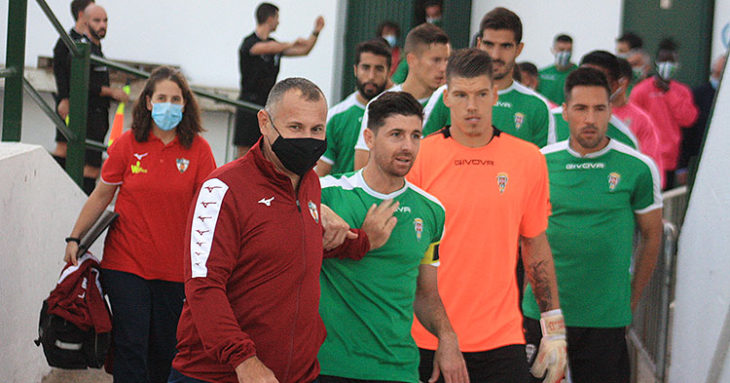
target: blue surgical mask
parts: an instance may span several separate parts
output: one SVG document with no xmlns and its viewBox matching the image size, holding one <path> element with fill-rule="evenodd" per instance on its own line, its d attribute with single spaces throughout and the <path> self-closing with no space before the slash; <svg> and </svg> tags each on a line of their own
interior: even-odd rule
<svg viewBox="0 0 730 383">
<path fill-rule="evenodd" d="M 397 39 L 395 35 L 386 35 L 382 37 L 387 41 L 391 48 L 396 46 L 397 40 Z"/>
<path fill-rule="evenodd" d="M 716 77 L 710 77 L 709 81 L 713 89 L 717 90 L 719 86 L 720 79 Z"/>
<path fill-rule="evenodd" d="M 156 125 L 163 131 L 169 131 L 173 129 L 181 122 L 183 115 L 183 104 L 163 103 L 153 103 L 151 115 Z"/>
</svg>

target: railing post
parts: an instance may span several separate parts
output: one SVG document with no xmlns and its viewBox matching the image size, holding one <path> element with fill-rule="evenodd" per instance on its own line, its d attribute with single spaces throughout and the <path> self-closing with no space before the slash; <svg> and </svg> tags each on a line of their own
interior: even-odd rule
<svg viewBox="0 0 730 383">
<path fill-rule="evenodd" d="M 9 0 L 8 17 L 6 67 L 13 73 L 5 79 L 2 134 L 2 141 L 20 141 L 23 103 L 23 84 L 27 10 L 27 0 Z"/>
<path fill-rule="evenodd" d="M 66 170 L 70 177 L 81 187 L 83 187 L 83 169 L 85 161 L 85 145 L 87 126 L 89 75 L 90 51 L 90 47 L 88 43 L 79 43 L 75 44 L 79 50 L 79 56 L 72 56 L 71 67 L 69 113 L 69 127 L 73 135 L 68 141 L 67 147 Z"/>
</svg>

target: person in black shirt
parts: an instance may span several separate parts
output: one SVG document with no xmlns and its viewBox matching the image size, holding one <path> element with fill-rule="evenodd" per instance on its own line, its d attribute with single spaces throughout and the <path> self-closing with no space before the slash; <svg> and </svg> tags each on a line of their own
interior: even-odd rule
<svg viewBox="0 0 730 383">
<path fill-rule="evenodd" d="M 89 70 L 89 89 L 87 119 L 87 138 L 100 142 L 103 142 L 109 127 L 109 118 L 108 111 L 111 98 L 121 102 L 129 101 L 129 96 L 119 88 L 111 88 L 107 66 L 91 63 Z M 74 40 L 90 43 L 90 53 L 102 57 L 101 40 L 105 37 L 107 28 L 107 15 L 105 10 L 91 1 L 73 1 L 72 6 L 72 11 L 77 19 L 77 24 L 71 31 L 71 36 Z M 60 38 L 54 49 L 54 74 L 56 78 L 57 90 L 57 112 L 61 118 L 65 120 L 69 112 L 70 72 L 72 55 Z M 100 176 L 101 158 L 101 152 L 92 150 L 85 150 L 84 181 L 84 191 L 89 194 L 93 191 L 96 179 Z M 66 137 L 58 130 L 56 136 L 56 148 L 52 156 L 64 167 L 67 150 Z M 82 8 L 85 2 L 87 7 Z"/>
<path fill-rule="evenodd" d="M 281 56 L 305 56 L 312 50 L 324 25 L 324 20 L 322 16 L 317 17 L 313 31 L 307 39 L 299 38 L 293 42 L 279 42 L 269 36 L 275 31 L 279 23 L 279 10 L 275 5 L 268 3 L 261 3 L 256 10 L 256 19 L 257 25 L 255 31 L 244 39 L 239 49 L 239 65 L 241 76 L 241 88 L 239 99 L 261 105 L 265 104 L 269 92 L 275 83 L 279 70 Z M 237 147 L 237 156 L 242 157 L 258 139 L 260 134 L 256 112 L 238 108 L 236 114 L 234 143 Z"/>
</svg>

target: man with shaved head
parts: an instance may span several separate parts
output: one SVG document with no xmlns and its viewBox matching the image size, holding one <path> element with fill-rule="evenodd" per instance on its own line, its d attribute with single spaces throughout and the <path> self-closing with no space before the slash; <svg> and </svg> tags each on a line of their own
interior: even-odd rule
<svg viewBox="0 0 730 383">
<path fill-rule="evenodd" d="M 323 255 L 361 258 L 368 250 L 382 246 L 391 233 L 384 228 L 396 209 L 387 205 L 365 218 L 360 230 L 346 231 L 333 246 L 326 239 L 330 228 L 326 209 L 320 205 L 321 193 L 320 182 L 312 168 L 326 149 L 325 136 L 327 109 L 325 97 L 316 85 L 304 78 L 288 78 L 274 85 L 270 92 L 264 109 L 257 114 L 261 137 L 243 157 L 227 164 L 210 174 L 200 189 L 191 213 L 187 235 L 191 241 L 185 252 L 185 301 L 178 328 L 178 353 L 175 358 L 169 382 L 253 382 L 308 383 L 316 380 L 320 370 L 316 356 L 325 336 L 325 329 L 319 313 L 320 286 L 319 277 Z"/>
<path fill-rule="evenodd" d="M 89 89 L 87 123 L 87 138 L 99 142 L 103 142 L 109 127 L 109 117 L 108 113 L 111 98 L 121 103 L 128 101 L 129 97 L 121 88 L 111 88 L 107 66 L 91 63 L 89 70 Z M 71 6 L 73 15 L 77 20 L 76 33 L 72 33 L 74 40 L 89 43 L 91 54 L 103 57 L 101 46 L 101 40 L 106 36 L 108 19 L 106 12 L 103 7 L 97 5 L 93 2 L 74 1 Z M 54 71 L 58 87 L 58 97 L 57 113 L 64 119 L 69 115 L 70 78 L 71 56 L 65 46 L 57 44 L 54 53 Z M 89 194 L 94 190 L 96 179 L 100 176 L 101 158 L 101 152 L 87 149 L 85 153 L 84 180 L 84 191 Z M 67 152 L 66 137 L 58 130 L 56 136 L 57 146 L 53 154 L 61 166 L 65 166 L 66 150 Z"/>
</svg>

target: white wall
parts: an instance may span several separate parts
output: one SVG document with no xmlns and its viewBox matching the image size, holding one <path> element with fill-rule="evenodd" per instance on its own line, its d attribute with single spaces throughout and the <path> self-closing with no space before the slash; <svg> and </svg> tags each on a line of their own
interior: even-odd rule
<svg viewBox="0 0 730 383">
<path fill-rule="evenodd" d="M 727 154 L 727 148 L 730 144 L 730 130 L 726 129 L 726 122 L 730 117 L 730 66 L 727 66 L 720 90 L 701 160 L 678 245 L 676 288 L 673 329 L 671 335 L 671 361 L 669 373 L 670 382 L 705 382 L 717 346 L 721 328 L 730 307 L 730 291 L 727 273 L 730 268 L 730 236 L 730 214 L 730 183 L 727 176 L 727 170 L 730 166 L 730 158 Z M 730 359 L 726 359 L 719 382 L 730 382 Z"/>
<path fill-rule="evenodd" d="M 619 34 L 621 22 L 622 1 L 553 0 L 549 1 L 521 0 L 508 0 L 494 1 L 474 0 L 472 7 L 471 36 L 479 31 L 479 25 L 483 16 L 495 7 L 502 6 L 511 10 L 520 16 L 523 26 L 523 41 L 525 45 L 521 55 L 517 58 L 518 62 L 529 61 L 541 68 L 553 64 L 554 58 L 550 51 L 554 38 L 557 34 L 566 33 L 574 38 L 573 62 L 579 62 L 581 56 L 593 50 L 600 49 L 614 52 L 615 40 Z"/>
<path fill-rule="evenodd" d="M 183 68 L 191 83 L 230 88 L 239 88 L 238 48 L 243 38 L 252 32 L 255 26 L 254 8 L 262 1 L 242 0 L 194 1 L 164 0 L 149 1 L 137 0 L 116 1 L 98 0 L 97 3 L 105 7 L 109 17 L 109 28 L 102 46 L 107 58 L 179 65 Z M 294 0 L 275 0 L 275 4 L 280 8 L 280 26 L 272 36 L 278 40 L 289 41 L 309 35 L 313 28 L 315 17 L 324 15 L 326 24 L 317 44 L 307 57 L 283 59 L 279 79 L 294 76 L 306 77 L 320 86 L 329 100 L 333 89 L 339 88 L 339 84 L 333 84 L 335 61 L 335 34 L 339 4 L 337 0 L 300 1 Z M 39 55 L 51 56 L 57 34 L 35 1 L 29 0 L 28 5 L 28 17 L 26 39 L 26 66 L 35 66 Z M 8 0 L 0 0 L 0 62 L 4 63 L 6 54 Z M 67 31 L 73 24 L 68 0 L 47 0 Z"/>
<path fill-rule="evenodd" d="M 16 383 L 40 382 L 42 376 L 50 370 L 46 363 L 42 350 L 32 342 L 38 335 L 38 322 L 41 305 L 55 284 L 63 266 L 62 262 L 65 246 L 63 239 L 69 234 L 82 205 L 86 199 L 83 193 L 40 146 L 22 144 L 0 143 L 0 220 L 0 238 L 2 245 L 0 256 L 3 276 L 0 281 L 0 382 Z M 102 237 L 92 249 L 93 253 L 100 255 Z"/>
<path fill-rule="evenodd" d="M 721 55 L 724 55 L 730 45 L 730 0 L 715 0 L 715 11 L 713 24 L 712 51 L 712 60 Z"/>
</svg>

